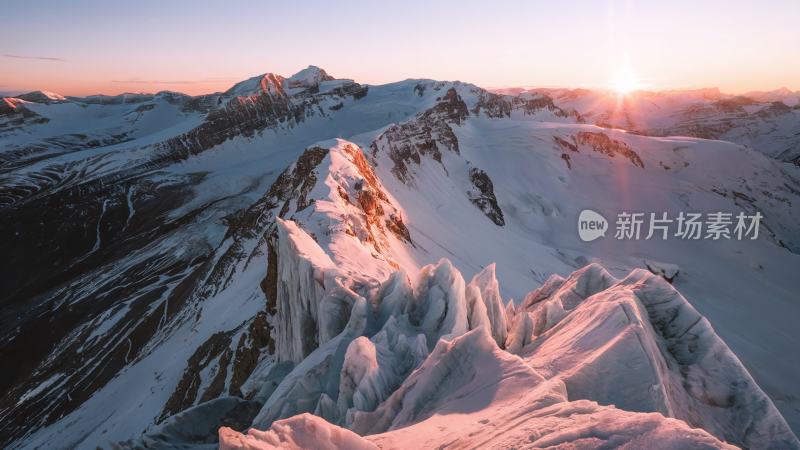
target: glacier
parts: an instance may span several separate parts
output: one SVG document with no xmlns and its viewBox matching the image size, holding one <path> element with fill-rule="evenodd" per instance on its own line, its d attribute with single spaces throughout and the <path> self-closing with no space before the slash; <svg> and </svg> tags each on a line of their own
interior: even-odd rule
<svg viewBox="0 0 800 450">
<path fill-rule="evenodd" d="M 468 308 L 463 280 L 447 259 L 421 269 L 417 285 L 404 288 L 406 308 L 397 308 L 396 286 L 378 291 L 371 310 L 353 309 L 347 326 L 336 339 L 336 345 L 322 344 L 287 376 L 272 396 L 294 398 L 298 388 L 312 382 L 339 388 L 317 393 L 302 390 L 298 400 L 319 399 L 291 408 L 280 421 L 272 400 L 268 401 L 245 436 L 225 427 L 220 430 L 220 448 L 309 448 L 321 439 L 331 448 L 419 448 L 481 446 L 497 449 L 527 441 L 534 447 L 571 444 L 592 446 L 607 445 L 636 447 L 647 444 L 662 448 L 729 448 L 728 443 L 748 448 L 795 448 L 800 445 L 775 407 L 701 315 L 664 278 L 640 269 L 619 280 L 595 263 L 564 278 L 556 277 L 529 295 L 510 321 L 533 323 L 508 339 L 518 345 L 497 344 L 495 327 L 508 328 L 504 321 L 492 325 L 483 302 Z M 301 258 L 309 264 L 291 264 L 312 274 L 324 268 L 327 261 L 315 261 L 316 250 L 298 250 L 278 258 Z M 366 331 L 364 321 L 382 320 L 382 292 L 394 310 L 375 336 L 352 338 L 353 333 Z M 305 285 L 303 275 L 290 276 L 300 296 L 323 298 L 327 295 Z M 280 235 L 302 245 L 315 247 L 316 243 L 284 221 L 279 225 L 293 230 Z M 432 348 L 428 346 L 431 322 L 437 324 L 436 332 L 444 331 Z M 493 268 L 488 268 L 472 281 L 493 279 Z M 387 283 L 408 285 L 408 277 L 394 275 Z M 467 326 L 465 316 L 480 317 Z M 386 339 L 390 332 L 407 339 Z M 431 291 L 436 291 L 438 303 L 431 301 Z M 344 353 L 340 341 L 349 342 Z"/>
</svg>

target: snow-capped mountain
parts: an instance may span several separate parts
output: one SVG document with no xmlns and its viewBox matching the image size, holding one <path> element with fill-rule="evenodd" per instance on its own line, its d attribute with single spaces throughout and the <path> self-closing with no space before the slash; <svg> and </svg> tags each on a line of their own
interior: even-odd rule
<svg viewBox="0 0 800 450">
<path fill-rule="evenodd" d="M 641 107 L 630 130 L 588 106 L 600 94 L 569 91 L 497 94 L 466 83 L 411 80 L 373 87 L 335 78 L 313 66 L 289 78 L 270 73 L 240 82 L 224 93 L 193 97 L 170 92 L 75 98 L 46 93 L 4 99 L 0 109 L 0 200 L 3 264 L 0 355 L 13 364 L 3 372 L 0 417 L 4 448 L 173 448 L 183 446 L 245 448 L 304 447 L 328 448 L 541 447 L 563 445 L 680 448 L 800 448 L 792 429 L 800 428 L 800 369 L 796 359 L 800 248 L 800 169 L 774 150 L 788 143 L 786 131 L 760 132 L 746 124 L 765 123 L 763 108 L 740 107 L 734 120 L 717 105 L 720 94 L 683 94 L 715 105 L 701 114 L 746 132 L 696 137 L 668 137 L 682 125 Z M 761 213 L 761 235 L 755 240 L 579 240 L 577 215 L 587 207 L 611 217 L 622 211 Z M 791 122 L 795 109 L 768 118 Z"/>
</svg>

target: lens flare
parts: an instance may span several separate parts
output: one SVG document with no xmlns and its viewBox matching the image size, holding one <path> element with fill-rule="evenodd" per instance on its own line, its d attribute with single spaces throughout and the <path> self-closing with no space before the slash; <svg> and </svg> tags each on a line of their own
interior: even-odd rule
<svg viewBox="0 0 800 450">
<path fill-rule="evenodd" d="M 627 94 L 639 89 L 641 86 L 635 74 L 627 64 L 619 68 L 615 74 L 612 84 L 613 89 L 619 94 Z"/>
</svg>

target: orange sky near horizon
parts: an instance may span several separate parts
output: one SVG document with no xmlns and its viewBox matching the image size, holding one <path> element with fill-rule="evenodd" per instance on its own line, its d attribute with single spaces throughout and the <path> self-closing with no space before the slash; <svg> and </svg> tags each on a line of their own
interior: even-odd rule
<svg viewBox="0 0 800 450">
<path fill-rule="evenodd" d="M 466 81 L 485 87 L 528 87 L 614 88 L 624 67 L 627 83 L 646 90 L 684 89 L 717 87 L 727 94 L 781 88 L 800 90 L 800 1 L 788 0 L 759 2 L 711 0 L 700 5 L 684 0 L 663 4 L 628 0 L 578 1 L 563 7 L 536 1 L 460 2 L 306 2 L 303 7 L 281 3 L 234 0 L 230 2 L 203 1 L 191 3 L 145 1 L 132 5 L 90 0 L 67 2 L 37 0 L 4 5 L 4 27 L 0 28 L 0 93 L 19 92 L 41 89 L 66 95 L 111 94 L 168 90 L 197 94 L 222 91 L 239 81 L 267 71 L 287 76 L 313 63 L 335 76 L 375 85 L 414 77 Z"/>
</svg>

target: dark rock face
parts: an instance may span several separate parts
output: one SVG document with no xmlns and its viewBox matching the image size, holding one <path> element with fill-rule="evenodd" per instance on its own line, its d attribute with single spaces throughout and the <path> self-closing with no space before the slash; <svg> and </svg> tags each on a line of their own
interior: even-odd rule
<svg viewBox="0 0 800 450">
<path fill-rule="evenodd" d="M 459 143 L 452 126 L 462 124 L 469 116 L 470 112 L 466 104 L 455 89 L 450 87 L 444 96 L 440 97 L 434 107 L 418 115 L 415 119 L 399 125 L 394 125 L 382 134 L 371 145 L 371 151 L 374 159 L 379 151 L 387 152 L 393 163 L 392 173 L 403 182 L 411 182 L 413 175 L 412 163 L 418 165 L 427 157 L 442 164 L 442 148 L 460 155 Z M 484 171 L 473 167 L 468 174 L 474 188 L 466 193 L 470 201 L 499 226 L 505 226 L 505 220 L 494 193 L 492 181 Z M 471 112 L 478 116 L 482 111 L 491 118 L 508 116 L 515 106 L 511 97 L 498 95 L 479 90 L 479 101 Z M 398 224 L 389 220 L 386 225 L 391 229 Z M 408 231 L 403 228 L 397 236 L 405 237 Z M 416 86 L 424 93 L 424 87 Z M 532 106 L 530 112 L 536 108 Z"/>
<path fill-rule="evenodd" d="M 482 170 L 475 168 L 471 168 L 469 172 L 470 179 L 477 191 L 467 193 L 470 201 L 482 211 L 493 222 L 499 226 L 504 226 L 505 222 L 502 211 L 499 206 L 494 193 L 493 184 L 488 175 Z"/>
<path fill-rule="evenodd" d="M 434 107 L 422 113 L 412 120 L 399 125 L 394 125 L 384 132 L 370 147 L 373 157 L 380 151 L 387 151 L 394 164 L 391 172 L 401 180 L 407 183 L 412 177 L 407 166 L 411 163 L 420 164 L 423 157 L 429 157 L 438 162 L 442 162 L 441 148 L 460 154 L 457 138 L 449 124 L 460 125 L 468 116 L 469 112 L 467 106 L 458 94 L 454 88 L 450 88 L 444 96 L 440 98 Z"/>
<path fill-rule="evenodd" d="M 233 355 L 230 348 L 232 332 L 214 334 L 202 345 L 196 351 L 189 359 L 183 376 L 177 387 L 168 400 L 160 417 L 159 422 L 167 417 L 194 405 L 198 398 L 202 400 L 208 400 L 221 395 L 230 361 Z M 214 376 L 207 390 L 202 393 L 198 391 L 202 382 L 201 373 L 208 365 L 217 360 L 219 361 L 219 369 Z"/>
<path fill-rule="evenodd" d="M 565 161 L 565 165 L 566 164 L 568 169 L 571 169 L 572 167 L 571 163 L 571 159 L 570 155 L 566 153 L 562 153 L 560 157 L 561 157 L 561 159 Z"/>
<path fill-rule="evenodd" d="M 510 117 L 513 111 L 520 111 L 526 115 L 532 115 L 544 110 L 551 112 L 557 117 L 565 118 L 572 117 L 579 123 L 583 123 L 583 119 L 577 112 L 571 111 L 566 111 L 554 104 L 553 99 L 544 94 L 537 94 L 534 96 L 515 96 L 501 95 L 481 90 L 478 97 L 478 101 L 471 111 L 474 115 L 478 116 L 482 113 L 491 118 L 495 118 Z"/>
<path fill-rule="evenodd" d="M 237 329 L 214 334 L 195 351 L 188 361 L 182 378 L 165 405 L 159 421 L 195 405 L 226 395 L 242 398 L 241 386 L 255 368 L 263 352 L 274 347 L 266 312 L 260 312 L 251 320 Z M 202 382 L 201 373 L 213 364 L 217 370 L 204 390 L 200 390 Z M 238 339 L 233 340 L 238 332 Z M 225 383 L 229 377 L 231 382 Z"/>
<path fill-rule="evenodd" d="M 553 137 L 554 140 L 562 149 L 567 150 L 574 152 L 578 152 L 578 148 L 576 144 L 560 137 L 556 136 Z"/>
<path fill-rule="evenodd" d="M 629 160 L 636 166 L 643 168 L 644 164 L 639 155 L 624 142 L 613 139 L 604 133 L 594 132 L 579 132 L 574 137 L 576 144 L 589 146 L 594 151 L 613 157 L 619 155 Z"/>
<path fill-rule="evenodd" d="M 482 111 L 487 116 L 491 118 L 495 118 L 510 117 L 512 109 L 512 101 L 509 100 L 507 96 L 486 92 L 482 92 L 477 103 L 473 108 L 471 112 L 478 117 Z"/>
<path fill-rule="evenodd" d="M 11 438 L 31 426 L 49 424 L 76 408 L 113 377 L 123 367 L 138 358 L 150 339 L 188 302 L 191 286 L 202 272 L 210 249 L 201 247 L 179 258 L 170 246 L 159 247 L 158 243 L 167 241 L 181 228 L 194 221 L 202 207 L 174 219 L 167 219 L 167 214 L 185 201 L 187 193 L 182 186 L 164 186 L 137 180 L 96 191 L 87 188 L 66 190 L 28 202 L 14 209 L 5 209 L 0 216 L 0 229 L 17 239 L 2 240 L 2 252 L 15 257 L 3 260 L 1 269 L 12 276 L 3 279 L 2 337 L 0 341 L 0 358 L 17 363 L 3 372 L 0 411 L 4 417 L 1 435 Z M 26 402 L 17 403 L 20 394 L 54 376 L 64 385 L 59 389 L 44 390 Z M 93 325 L 109 315 L 120 318 L 105 333 L 95 336 Z M 137 252 L 141 258 L 126 259 Z"/>
<path fill-rule="evenodd" d="M 307 195 L 317 182 L 316 168 L 328 154 L 328 150 L 320 147 L 310 147 L 304 151 L 297 161 L 283 171 L 265 194 L 256 202 L 237 215 L 236 219 L 231 221 L 225 236 L 226 249 L 219 257 L 210 272 L 209 281 L 201 290 L 202 296 L 209 297 L 227 287 L 235 272 L 237 264 L 242 261 L 248 262 L 265 249 L 268 253 L 267 277 L 261 282 L 261 289 L 265 294 L 267 302 L 267 310 L 270 314 L 274 313 L 276 297 L 277 269 L 277 254 L 272 244 L 276 234 L 275 217 L 285 217 L 289 212 L 293 201 L 299 209 L 305 209 L 312 200 L 307 200 Z M 251 252 L 248 245 L 249 241 L 257 241 Z"/>
<path fill-rule="evenodd" d="M 363 98 L 368 91 L 367 87 L 352 82 L 317 96 L 312 88 L 296 96 L 289 96 L 283 89 L 283 80 L 271 75 L 265 76 L 261 93 L 245 96 L 235 96 L 220 108 L 209 112 L 204 122 L 193 130 L 159 144 L 157 151 L 171 161 L 182 160 L 211 148 L 237 136 L 250 137 L 263 130 L 283 126 L 291 128 L 304 121 L 312 115 L 326 116 L 329 111 L 338 111 L 342 107 L 324 109 L 319 106 L 323 98 L 328 97 L 339 99 L 350 97 L 356 99 Z"/>
<path fill-rule="evenodd" d="M 603 132 L 586 132 L 582 131 L 567 139 L 556 136 L 552 137 L 554 141 L 563 152 L 560 156 L 565 162 L 568 168 L 571 169 L 573 163 L 569 152 L 579 153 L 579 146 L 587 146 L 594 151 L 612 157 L 619 155 L 627 159 L 633 164 L 638 167 L 643 168 L 644 164 L 640 156 L 624 142 L 611 138 Z"/>
<path fill-rule="evenodd" d="M 564 118 L 573 117 L 577 123 L 583 123 L 584 119 L 577 112 L 571 111 L 566 111 L 555 105 L 552 99 L 548 96 L 540 94 L 538 97 L 533 98 L 515 97 L 513 100 L 513 106 L 520 109 L 527 114 L 531 115 L 541 110 L 547 110 L 553 113 L 555 116 Z"/>
<path fill-rule="evenodd" d="M 450 88 L 443 97 L 441 97 L 433 108 L 423 113 L 423 116 L 435 117 L 446 121 L 458 125 L 469 116 L 469 112 L 467 106 L 458 94 L 455 88 Z"/>
<path fill-rule="evenodd" d="M 367 240 L 379 254 L 383 246 L 383 237 L 387 229 L 403 242 L 412 243 L 410 234 L 398 212 L 389 214 L 387 219 L 386 207 L 391 211 L 394 208 L 374 172 L 373 168 L 359 148 L 347 144 L 345 151 L 363 180 L 356 183 L 352 188 L 356 193 L 355 200 L 363 212 L 366 225 Z M 345 200 L 352 204 L 347 193 L 347 187 L 339 186 L 340 192 Z"/>
</svg>

